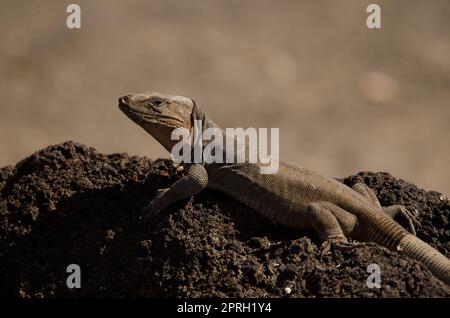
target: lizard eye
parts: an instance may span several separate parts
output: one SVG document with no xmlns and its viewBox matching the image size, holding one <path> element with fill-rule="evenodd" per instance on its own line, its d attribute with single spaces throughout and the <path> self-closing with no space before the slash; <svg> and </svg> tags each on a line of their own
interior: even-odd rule
<svg viewBox="0 0 450 318">
<path fill-rule="evenodd" d="M 154 99 L 148 102 L 150 103 L 150 104 L 156 107 L 159 107 L 163 105 L 164 103 L 164 101 L 160 99 Z"/>
</svg>

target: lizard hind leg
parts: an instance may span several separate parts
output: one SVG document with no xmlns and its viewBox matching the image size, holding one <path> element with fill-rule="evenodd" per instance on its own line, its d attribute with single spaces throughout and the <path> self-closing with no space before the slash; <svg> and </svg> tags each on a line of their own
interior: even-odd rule
<svg viewBox="0 0 450 318">
<path fill-rule="evenodd" d="M 372 189 L 363 183 L 357 183 L 351 188 L 360 194 L 369 202 L 381 210 L 393 219 L 399 216 L 401 217 L 410 233 L 416 235 L 415 225 L 421 225 L 416 219 L 416 215 L 411 212 L 401 205 L 394 205 L 386 207 L 382 207 L 378 199 Z"/>
<path fill-rule="evenodd" d="M 365 184 L 363 183 L 357 183 L 351 187 L 356 192 L 363 196 L 368 202 L 373 204 L 376 207 L 380 209 L 382 208 L 380 203 L 376 195 L 372 189 Z"/>
<path fill-rule="evenodd" d="M 307 208 L 307 212 L 312 226 L 321 239 L 325 241 L 335 241 L 346 242 L 347 240 L 346 236 L 352 232 L 357 222 L 356 216 L 334 204 L 330 202 L 319 201 L 317 202 L 310 203 Z"/>
<path fill-rule="evenodd" d="M 416 226 L 420 227 L 420 222 L 418 222 L 416 218 L 417 214 L 417 210 L 415 214 L 411 212 L 403 206 L 401 205 L 392 205 L 387 207 L 383 207 L 383 211 L 393 219 L 400 215 L 403 220 L 405 224 L 406 222 L 406 227 L 411 234 L 416 235 Z"/>
</svg>

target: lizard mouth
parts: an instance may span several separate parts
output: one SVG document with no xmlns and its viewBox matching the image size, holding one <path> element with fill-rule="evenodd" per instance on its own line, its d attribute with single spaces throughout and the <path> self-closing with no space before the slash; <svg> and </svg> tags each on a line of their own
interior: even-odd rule
<svg viewBox="0 0 450 318">
<path fill-rule="evenodd" d="M 128 106 L 123 104 L 119 104 L 119 108 L 122 112 L 127 113 L 125 112 L 129 111 L 129 107 Z"/>
</svg>

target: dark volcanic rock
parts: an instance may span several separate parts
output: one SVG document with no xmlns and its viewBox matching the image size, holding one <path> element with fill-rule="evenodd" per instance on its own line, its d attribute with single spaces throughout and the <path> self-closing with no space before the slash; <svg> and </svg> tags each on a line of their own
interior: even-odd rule
<svg viewBox="0 0 450 318">
<path fill-rule="evenodd" d="M 371 243 L 361 243 L 350 249 L 332 248 L 328 254 L 322 253 L 321 243 L 313 232 L 290 229 L 275 225 L 226 195 L 208 189 L 191 200 L 185 200 L 169 207 L 152 224 L 144 225 L 140 216 L 140 210 L 157 189 L 167 187 L 182 174 L 169 160 L 153 160 L 120 154 L 103 155 L 91 148 L 71 142 L 49 147 L 23 160 L 14 167 L 3 167 L 0 172 L 0 297 L 21 297 L 195 296 L 277 297 L 409 297 L 450 296 L 450 288 L 436 279 L 416 262 Z M 420 211 L 418 235 L 445 254 L 450 255 L 449 201 L 436 192 L 426 192 L 407 182 L 396 179 L 388 174 L 364 172 L 343 180 L 348 185 L 362 180 L 377 192 L 383 205 L 402 204 Z M 81 266 L 82 288 L 73 290 L 66 288 L 67 266 L 73 263 Z M 372 263 L 380 264 L 382 279 L 380 289 L 370 289 L 366 286 L 367 266 Z"/>
</svg>

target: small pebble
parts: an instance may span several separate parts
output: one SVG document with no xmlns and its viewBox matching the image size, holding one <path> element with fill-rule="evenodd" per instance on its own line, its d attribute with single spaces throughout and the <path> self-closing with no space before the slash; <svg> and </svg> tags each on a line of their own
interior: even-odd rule
<svg viewBox="0 0 450 318">
<path fill-rule="evenodd" d="M 116 232 L 110 229 L 106 231 L 106 237 L 104 237 L 108 240 L 112 240 L 114 237 L 115 233 Z"/>
</svg>

